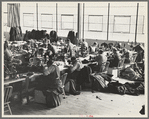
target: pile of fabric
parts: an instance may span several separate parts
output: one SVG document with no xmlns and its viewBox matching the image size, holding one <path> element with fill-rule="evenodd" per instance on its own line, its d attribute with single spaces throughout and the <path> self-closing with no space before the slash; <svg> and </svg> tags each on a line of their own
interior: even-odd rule
<svg viewBox="0 0 149 119">
<path fill-rule="evenodd" d="M 140 82 L 130 83 L 126 82 L 125 84 L 122 84 L 117 81 L 115 82 L 110 82 L 108 85 L 108 89 L 107 87 L 108 92 L 119 94 L 124 94 L 135 95 L 144 94 L 144 88 L 145 90 L 144 86 L 144 82 Z"/>
<path fill-rule="evenodd" d="M 34 29 L 31 31 L 27 31 L 26 29 L 26 32 L 24 36 L 23 41 L 28 41 L 30 39 L 34 39 L 39 40 L 46 37 L 50 37 L 46 34 L 46 30 L 40 30 L 42 31 L 38 30 L 34 30 Z"/>
<path fill-rule="evenodd" d="M 22 39 L 22 31 L 20 26 L 18 27 L 11 27 L 9 34 L 10 34 L 10 39 L 8 40 L 13 41 L 21 41 Z"/>
</svg>

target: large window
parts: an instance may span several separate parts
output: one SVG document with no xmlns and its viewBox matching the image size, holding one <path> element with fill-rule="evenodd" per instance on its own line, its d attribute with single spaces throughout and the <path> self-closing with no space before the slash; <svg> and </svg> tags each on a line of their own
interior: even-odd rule
<svg viewBox="0 0 149 119">
<path fill-rule="evenodd" d="M 32 13 L 23 13 L 23 26 L 26 27 L 32 27 L 30 28 L 34 27 L 34 14 Z"/>
<path fill-rule="evenodd" d="M 53 14 L 46 14 L 42 13 L 41 16 L 41 26 L 42 28 L 53 29 Z"/>
<path fill-rule="evenodd" d="M 73 30 L 74 28 L 74 15 L 70 14 L 62 14 L 61 17 L 61 26 L 62 30 Z"/>
<path fill-rule="evenodd" d="M 113 32 L 116 33 L 130 33 L 130 28 L 131 20 L 131 16 L 116 16 L 115 14 L 114 19 Z"/>
<path fill-rule="evenodd" d="M 97 31 L 98 33 L 98 31 L 102 32 L 103 28 L 103 16 L 101 15 L 89 15 L 88 18 L 88 30 L 91 31 Z"/>
</svg>

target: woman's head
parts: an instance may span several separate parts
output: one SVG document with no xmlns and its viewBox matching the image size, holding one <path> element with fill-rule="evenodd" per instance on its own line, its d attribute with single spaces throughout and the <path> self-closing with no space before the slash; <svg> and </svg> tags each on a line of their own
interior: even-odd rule
<svg viewBox="0 0 149 119">
<path fill-rule="evenodd" d="M 47 65 L 48 67 L 52 65 L 53 64 L 53 60 L 49 58 L 48 63 L 47 61 Z"/>
<path fill-rule="evenodd" d="M 5 51 L 8 47 L 8 43 L 9 42 L 5 41 L 4 45 L 4 49 Z"/>
<path fill-rule="evenodd" d="M 49 50 L 53 47 L 52 46 L 49 42 L 48 46 L 48 50 Z"/>
<path fill-rule="evenodd" d="M 114 46 L 112 49 L 114 54 L 115 52 L 116 54 L 117 50 Z"/>
<path fill-rule="evenodd" d="M 71 62 L 74 63 L 76 62 L 76 57 L 71 57 Z"/>
</svg>

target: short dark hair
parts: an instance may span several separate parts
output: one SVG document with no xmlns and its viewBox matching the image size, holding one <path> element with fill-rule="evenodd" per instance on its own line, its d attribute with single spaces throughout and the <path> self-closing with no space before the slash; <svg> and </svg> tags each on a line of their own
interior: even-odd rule
<svg viewBox="0 0 149 119">
<path fill-rule="evenodd" d="M 76 60 L 76 57 L 71 57 L 71 61 L 72 61 Z"/>
<path fill-rule="evenodd" d="M 48 66 L 51 66 L 53 62 L 52 59 L 49 59 L 47 63 Z"/>
<path fill-rule="evenodd" d="M 101 55 L 103 53 L 103 49 L 99 49 L 98 51 Z"/>
</svg>

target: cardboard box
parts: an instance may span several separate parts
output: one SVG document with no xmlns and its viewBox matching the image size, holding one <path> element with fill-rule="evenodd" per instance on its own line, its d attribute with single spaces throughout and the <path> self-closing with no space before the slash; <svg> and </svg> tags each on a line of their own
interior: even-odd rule
<svg viewBox="0 0 149 119">
<path fill-rule="evenodd" d="M 114 76 L 112 77 L 118 77 L 118 69 L 114 68 L 108 68 L 108 72 L 106 73 L 111 74 Z"/>
</svg>

